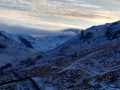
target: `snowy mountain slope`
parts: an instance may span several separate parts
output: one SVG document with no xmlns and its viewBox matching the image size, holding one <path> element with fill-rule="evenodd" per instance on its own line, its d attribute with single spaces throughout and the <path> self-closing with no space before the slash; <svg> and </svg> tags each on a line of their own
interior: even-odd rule
<svg viewBox="0 0 120 90">
<path fill-rule="evenodd" d="M 53 76 L 47 78 L 47 81 L 57 86 L 62 86 L 66 88 L 73 88 L 82 86 L 91 88 L 95 88 L 97 87 L 88 83 L 87 82 L 87 86 L 84 82 L 84 80 L 90 78 L 89 80 L 93 80 L 93 76 L 95 78 L 101 74 L 113 70 L 118 67 L 119 69 L 120 65 L 120 59 L 119 61 L 120 53 L 120 48 L 119 50 L 120 44 L 120 38 L 119 40 L 120 32 L 119 34 L 120 28 L 120 21 L 109 24 L 108 24 L 97 26 L 92 27 L 84 31 L 80 34 L 68 41 L 58 47 L 49 53 L 48 56 L 42 59 L 40 59 L 38 63 L 42 65 L 47 65 L 54 69 L 58 70 L 58 72 Z M 103 88 L 103 86 L 99 86 L 98 88 Z M 77 75 L 77 77 L 74 77 L 72 78 L 70 77 L 74 76 Z M 76 81 L 78 78 L 78 76 L 80 81 Z M 116 76 L 119 77 L 119 76 L 120 75 Z M 68 76 L 65 75 L 67 74 Z M 73 75 L 71 76 L 68 75 Z M 65 78 L 62 77 L 67 77 Z"/>
<path fill-rule="evenodd" d="M 1 65 L 6 64 L 4 63 L 9 63 L 14 61 L 14 62 L 25 59 L 26 58 L 29 56 L 30 56 L 35 53 L 38 53 L 39 50 L 41 51 L 45 51 L 50 50 L 54 48 L 63 43 L 74 36 L 75 35 L 77 35 L 73 32 L 69 31 L 64 32 L 60 32 L 60 33 L 53 36 L 38 37 L 34 37 L 27 35 L 20 35 L 10 34 L 3 31 L 0 31 L 0 55 Z M 38 50 L 38 51 L 32 50 L 34 49 Z"/>
<path fill-rule="evenodd" d="M 74 33 L 74 29 L 66 29 L 68 30 L 59 31 L 53 34 L 51 34 L 46 36 L 39 34 L 41 35 L 33 36 L 22 34 L 16 34 L 18 35 L 14 34 L 11 34 L 1 31 L 3 35 L 4 34 L 6 37 L 7 38 L 8 38 L 14 42 L 15 43 L 19 44 L 23 46 L 25 46 L 29 48 L 32 48 L 39 51 L 46 51 L 51 50 L 55 48 L 65 42 L 70 39 L 81 32 L 80 31 L 79 29 L 75 29 L 75 31 Z"/>
<path fill-rule="evenodd" d="M 34 54 L 38 53 L 38 52 L 32 49 L 28 48 L 26 48 L 23 44 L 19 44 L 17 41 L 16 43 L 17 39 L 15 36 L 1 31 L 0 34 L 0 66 L 5 64 L 8 63 L 13 63 L 14 61 L 14 63 L 18 61 L 23 60 L 29 57 Z"/>
<path fill-rule="evenodd" d="M 43 53 L 46 54 L 42 57 L 41 57 L 36 60 L 35 59 L 25 60 L 22 61 L 17 63 L 17 64 L 2 70 L 4 72 L 3 76 L 1 73 L 0 78 L 0 83 L 3 83 L 2 79 L 3 80 L 9 81 L 13 81 L 14 77 L 15 80 L 15 76 L 10 76 L 13 74 L 13 70 L 19 77 L 20 78 L 24 78 L 24 79 L 29 77 L 32 78 L 38 78 L 43 84 L 47 84 L 48 85 L 53 86 L 61 90 L 69 89 L 72 90 L 108 90 L 112 89 L 115 90 L 120 89 L 119 83 L 120 81 L 120 52 L 120 21 L 116 22 L 98 26 L 94 26 L 83 31 L 79 34 L 73 38 L 62 44 L 56 48 L 50 51 L 51 52 Z M 9 78 L 6 80 L 6 75 L 13 78 Z M 35 82 L 37 82 L 38 83 L 39 82 L 35 80 Z"/>
<path fill-rule="evenodd" d="M 67 31 L 66 32 L 62 32 L 53 36 L 38 37 L 34 37 L 27 35 L 20 35 L 10 34 L 3 31 L 0 31 L 0 50 L 1 48 L 0 52 L 0 56 L 1 64 L 2 65 L 6 63 L 9 63 L 14 61 L 14 62 L 24 59 L 26 56 L 26 58 L 32 54 L 35 53 L 36 53 L 38 52 L 32 49 L 34 49 L 42 51 L 45 51 L 50 50 L 54 48 L 63 43 L 74 36 L 75 35 L 77 35 L 73 32 Z"/>
<path fill-rule="evenodd" d="M 76 32 L 73 32 L 74 29 L 72 29 L 72 32 L 71 29 L 68 29 L 60 32 L 55 32 L 58 33 L 53 35 L 47 36 L 38 36 L 34 37 L 27 35 L 18 35 L 19 39 L 20 39 L 20 36 L 23 40 L 24 39 L 24 41 L 22 40 L 20 40 L 22 43 L 24 43 L 25 39 L 26 40 L 28 44 L 24 44 L 28 47 L 30 47 L 40 51 L 46 51 L 51 50 L 55 48 L 65 42 L 70 39 L 76 35 L 80 33 L 80 30 L 76 30 Z M 67 30 L 71 30 L 69 31 Z"/>
<path fill-rule="evenodd" d="M 103 73 L 108 72 L 117 68 L 119 69 L 120 65 L 120 58 L 119 60 L 120 54 L 120 48 L 119 50 L 120 44 L 120 38 L 119 40 L 120 32 L 119 34 L 120 28 L 120 21 L 109 24 L 107 24 L 90 28 L 84 31 L 80 34 L 78 35 L 74 38 L 68 41 L 52 51 L 51 54 L 61 55 L 62 56 L 66 56 L 62 58 L 60 58 L 53 61 L 58 63 L 60 64 L 53 63 L 55 64 L 54 67 L 59 68 L 63 68 L 63 70 L 59 72 L 61 73 L 66 73 L 69 71 L 74 72 L 72 71 L 78 70 L 82 71 L 84 73 L 84 77 L 88 78 L 96 77 Z M 59 85 L 63 85 L 59 83 L 58 82 L 60 77 L 58 76 L 52 77 L 57 79 L 54 80 L 58 80 L 55 82 L 59 84 Z M 77 87 L 76 82 L 74 85 L 73 82 L 71 88 L 76 87 Z M 64 79 L 59 81 L 66 83 L 68 83 Z M 116 77 L 119 80 L 120 75 L 118 73 Z M 114 76 L 115 75 L 111 76 L 114 80 Z M 116 84 L 114 84 L 114 87 L 116 87 Z M 78 76 L 82 78 L 83 78 L 82 76 Z M 64 84 L 65 86 L 63 87 L 66 87 L 66 85 Z M 68 58 L 64 58 L 67 57 L 70 57 Z M 100 86 L 103 87 L 103 86 L 104 85 Z M 69 79 L 71 80 L 70 77 Z M 82 83 L 81 81 L 81 83 L 80 86 Z M 94 85 L 93 86 L 95 89 Z M 108 79 L 109 81 L 109 78 Z M 69 86 L 68 87 L 69 89 Z"/>
<path fill-rule="evenodd" d="M 55 50 L 55 53 L 63 53 L 67 54 L 65 53 L 70 53 L 69 50 L 73 50 L 74 52 L 76 49 L 77 53 L 79 51 L 78 48 L 83 48 L 80 50 L 84 51 L 84 47 L 85 49 L 89 48 L 88 49 L 92 46 L 94 47 L 99 46 L 101 46 L 109 42 L 112 42 L 110 41 L 118 38 L 119 38 L 119 31 L 120 27 L 118 26 L 120 26 L 120 22 L 114 22 L 114 23 L 97 26 L 94 26 L 85 30 L 86 31 L 82 31 L 81 34 L 80 34 L 76 36 L 72 39 L 66 42 L 60 46 L 56 48 L 53 52 L 53 54 Z M 106 33 L 110 32 L 110 34 L 109 35 Z M 115 35 L 116 37 L 113 36 Z M 114 28 L 115 27 L 117 28 Z M 116 33 L 118 34 L 115 34 Z"/>
</svg>

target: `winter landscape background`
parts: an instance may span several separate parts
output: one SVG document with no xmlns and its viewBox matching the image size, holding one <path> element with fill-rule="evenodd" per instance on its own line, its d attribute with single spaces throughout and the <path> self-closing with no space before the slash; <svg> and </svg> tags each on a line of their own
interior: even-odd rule
<svg viewBox="0 0 120 90">
<path fill-rule="evenodd" d="M 119 15 L 120 7 L 120 0 L 1 0 L 0 3 L 0 90 L 119 90 L 120 88 L 120 20 L 120 13 Z"/>
</svg>

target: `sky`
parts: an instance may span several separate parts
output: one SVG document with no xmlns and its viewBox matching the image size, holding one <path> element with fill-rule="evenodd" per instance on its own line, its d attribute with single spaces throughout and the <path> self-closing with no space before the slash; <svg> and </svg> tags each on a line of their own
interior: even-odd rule
<svg viewBox="0 0 120 90">
<path fill-rule="evenodd" d="M 53 30 L 51 31 L 59 30 L 67 28 L 76 28 L 83 29 L 88 28 L 94 25 L 105 24 L 103 23 L 108 23 L 120 20 L 120 0 L 0 0 L 0 28 L 4 26 L 3 24 L 7 25 L 8 26 L 15 26 L 32 28 L 46 30 Z"/>
</svg>

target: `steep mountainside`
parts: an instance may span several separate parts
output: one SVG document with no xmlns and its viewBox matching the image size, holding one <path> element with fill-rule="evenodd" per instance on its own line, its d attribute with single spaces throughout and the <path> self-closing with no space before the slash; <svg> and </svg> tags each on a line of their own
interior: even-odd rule
<svg viewBox="0 0 120 90">
<path fill-rule="evenodd" d="M 16 37 L 12 36 L 14 35 L 8 34 L 6 33 L 1 31 L 0 34 L 0 66 L 5 64 L 8 63 L 14 63 L 25 59 L 31 56 L 32 55 L 34 55 L 38 53 L 39 52 L 32 49 L 26 47 L 22 44 L 20 44 L 15 41 Z"/>
<path fill-rule="evenodd" d="M 103 25 L 98 26 L 94 26 L 83 31 L 78 35 L 51 51 L 46 53 L 45 52 L 43 56 L 39 56 L 36 61 L 36 59 L 23 60 L 19 62 L 12 66 L 10 66 L 6 68 L 1 68 L 2 72 L 0 75 L 0 88 L 9 88 L 7 87 L 14 88 L 24 88 L 29 88 L 29 90 L 40 88 L 48 90 L 50 90 L 45 88 L 51 88 L 54 90 L 64 90 L 68 89 L 73 90 L 119 90 L 120 88 L 120 21 L 112 23 L 111 23 L 110 23 Z"/>
<path fill-rule="evenodd" d="M 51 50 L 62 44 L 68 40 L 72 38 L 76 35 L 79 34 L 80 30 L 76 30 L 79 32 L 68 31 L 67 30 L 63 31 L 62 33 L 62 31 L 55 35 L 46 36 L 42 36 L 34 37 L 26 35 L 18 35 L 18 36 L 20 40 L 20 42 L 24 43 L 27 47 L 30 47 L 35 49 L 39 51 L 46 51 Z"/>
<path fill-rule="evenodd" d="M 72 38 L 76 35 L 80 33 L 80 30 L 78 29 L 68 29 L 67 30 L 56 32 L 56 34 L 44 36 L 45 35 L 41 36 L 42 35 L 38 36 L 34 36 L 26 35 L 19 34 L 15 35 L 17 34 L 12 34 L 6 33 L 2 31 L 0 31 L 2 35 L 3 34 L 7 38 L 13 41 L 13 42 L 23 46 L 25 46 L 29 48 L 32 48 L 36 50 L 41 52 L 42 51 L 46 51 L 51 50 L 62 44 L 68 40 Z M 74 30 L 76 31 L 74 32 L 73 30 Z"/>
</svg>

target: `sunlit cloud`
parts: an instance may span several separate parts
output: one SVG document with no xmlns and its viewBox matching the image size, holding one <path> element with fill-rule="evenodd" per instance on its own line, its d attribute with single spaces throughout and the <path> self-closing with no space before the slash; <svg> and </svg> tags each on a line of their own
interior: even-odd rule
<svg viewBox="0 0 120 90">
<path fill-rule="evenodd" d="M 79 4 L 75 3 L 77 4 L 73 4 L 81 7 L 94 8 L 102 8 L 99 6 L 97 6 L 89 4 Z"/>
<path fill-rule="evenodd" d="M 104 2 L 110 4 L 116 4 L 114 5 L 118 4 L 117 5 L 119 4 L 120 6 L 120 1 L 118 0 L 101 0 Z"/>
<path fill-rule="evenodd" d="M 104 5 L 97 4 L 93 3 L 91 3 L 87 0 L 1 0 L 0 3 L 0 20 L 4 21 L 4 20 L 11 24 L 20 24 L 25 25 L 30 24 L 34 26 L 36 25 L 40 26 L 46 26 L 46 29 L 53 26 L 53 27 L 63 28 L 84 28 L 86 27 L 82 27 L 82 23 L 78 24 L 75 23 L 77 23 L 76 20 L 82 21 L 82 20 L 86 22 L 87 25 L 87 22 L 91 22 L 95 24 L 96 26 L 96 22 L 98 24 L 109 22 L 112 22 L 120 19 L 120 17 L 119 10 L 110 10 L 104 9 Z M 111 3 L 115 4 L 115 3 L 119 4 L 120 2 L 120 1 L 116 0 L 101 0 L 102 3 Z M 60 23 L 59 19 L 56 20 L 55 18 L 60 18 L 64 21 Z M 67 24 L 66 22 L 65 24 L 64 19 L 68 20 Z M 74 20 L 74 25 L 72 21 L 72 20 Z M 52 19 L 50 19 L 51 17 L 52 15 Z M 48 18 L 45 18 L 46 16 Z M 42 18 L 43 16 L 44 18 Z M 41 28 L 43 27 L 39 27 Z"/>
<path fill-rule="evenodd" d="M 46 21 L 44 21 L 39 18 L 33 17 L 29 15 L 31 13 L 27 12 L 23 11 L 25 12 L 21 11 L 10 10 L 0 9 L 1 14 L 0 15 L 1 19 L 2 18 L 8 19 L 9 22 L 12 21 L 14 25 L 16 21 L 17 22 L 29 23 L 34 24 L 38 24 L 52 26 L 56 26 L 66 28 L 64 27 L 69 27 L 74 28 L 72 27 L 78 28 L 78 26 L 71 25 L 62 23 L 58 23 Z M 10 24 L 12 24 L 11 22 Z"/>
</svg>

